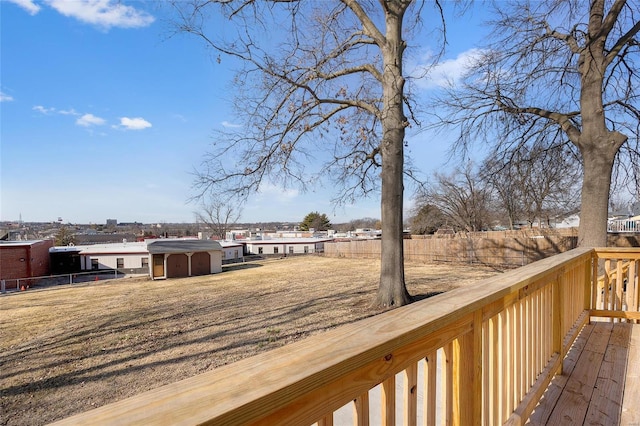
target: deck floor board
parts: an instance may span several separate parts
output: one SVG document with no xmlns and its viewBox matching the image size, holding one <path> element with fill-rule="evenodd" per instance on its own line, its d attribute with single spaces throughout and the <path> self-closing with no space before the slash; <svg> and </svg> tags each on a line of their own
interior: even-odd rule
<svg viewBox="0 0 640 426">
<path fill-rule="evenodd" d="M 638 371 L 640 367 L 640 326 L 627 323 L 595 322 L 584 327 L 565 359 L 563 363 L 563 373 L 554 378 L 527 423 L 531 425 L 617 425 L 640 424 L 640 413 L 637 408 L 640 397 L 640 384 L 638 380 Z"/>
<path fill-rule="evenodd" d="M 624 394 L 621 413 L 621 425 L 640 425 L 640 324 L 632 327 L 629 345 L 629 354 L 627 362 L 627 369 L 625 381 Z"/>
</svg>

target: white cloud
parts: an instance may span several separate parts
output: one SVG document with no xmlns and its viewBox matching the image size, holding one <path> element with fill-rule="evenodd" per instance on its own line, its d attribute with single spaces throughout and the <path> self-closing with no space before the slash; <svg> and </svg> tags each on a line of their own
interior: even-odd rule
<svg viewBox="0 0 640 426">
<path fill-rule="evenodd" d="M 90 0 L 80 1 L 58 0 L 48 0 L 48 4 L 57 11 L 66 16 L 75 18 L 83 22 L 87 23 L 108 29 L 112 27 L 129 28 L 145 27 L 154 22 L 155 18 L 146 12 L 130 6 L 125 5 L 118 1 L 108 0 Z"/>
<path fill-rule="evenodd" d="M 33 15 L 37 14 L 40 10 L 41 8 L 32 0 L 10 0 L 8 1 L 17 5 L 25 10 L 30 14 Z"/>
<path fill-rule="evenodd" d="M 152 124 L 144 119 L 139 117 L 138 118 L 134 118 L 122 117 L 120 120 L 120 126 L 125 128 L 128 130 L 141 130 L 147 128 L 152 127 Z"/>
<path fill-rule="evenodd" d="M 479 49 L 471 49 L 461 53 L 456 58 L 444 60 L 429 69 L 429 65 L 416 64 L 408 67 L 413 70 L 408 74 L 417 80 L 414 80 L 417 87 L 423 89 L 430 89 L 436 87 L 444 87 L 450 84 L 454 84 L 460 80 L 468 69 L 484 52 Z M 430 57 L 427 55 L 425 63 L 429 63 Z"/>
<path fill-rule="evenodd" d="M 221 123 L 223 127 L 228 128 L 241 128 L 242 126 L 243 125 L 231 123 L 227 121 L 224 121 Z"/>
<path fill-rule="evenodd" d="M 43 106 L 39 105 L 37 105 L 32 108 L 32 109 L 37 111 L 43 114 L 47 115 L 55 112 L 57 110 L 54 108 L 47 108 Z"/>
<path fill-rule="evenodd" d="M 67 110 L 59 110 L 56 112 L 62 115 L 70 115 L 77 116 L 81 114 L 79 113 L 72 108 L 73 109 Z"/>
<path fill-rule="evenodd" d="M 105 120 L 102 118 L 93 115 L 93 114 L 88 113 L 81 116 L 81 117 L 76 120 L 76 124 L 85 127 L 89 127 L 93 125 L 101 125 L 105 124 Z"/>
<path fill-rule="evenodd" d="M 14 98 L 13 97 L 2 92 L 0 92 L 0 102 L 9 102 L 14 100 Z"/>
<path fill-rule="evenodd" d="M 177 120 L 182 121 L 180 122 L 186 123 L 187 121 L 186 117 L 181 114 L 179 114 L 175 113 L 177 114 L 172 114 L 172 117 Z"/>
</svg>

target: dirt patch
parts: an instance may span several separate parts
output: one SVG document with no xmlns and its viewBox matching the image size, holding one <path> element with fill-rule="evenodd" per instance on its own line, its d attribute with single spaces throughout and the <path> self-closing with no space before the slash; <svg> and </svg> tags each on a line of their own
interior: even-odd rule
<svg viewBox="0 0 640 426">
<path fill-rule="evenodd" d="M 341 259 L 306 256 L 238 265 L 227 268 L 221 274 L 161 281 L 134 278 L 55 287 L 1 296 L 0 363 L 0 425 L 37 425 L 47 423 L 186 378 L 329 329 L 379 313 L 370 307 L 376 291 L 380 262 L 373 260 Z M 404 269 L 409 292 L 419 298 L 456 288 L 495 274 L 495 270 L 479 267 L 409 264 Z"/>
</svg>

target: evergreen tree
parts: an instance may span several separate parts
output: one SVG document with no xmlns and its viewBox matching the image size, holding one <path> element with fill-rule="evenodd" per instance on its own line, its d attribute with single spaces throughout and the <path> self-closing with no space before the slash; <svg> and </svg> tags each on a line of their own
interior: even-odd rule
<svg viewBox="0 0 640 426">
<path fill-rule="evenodd" d="M 331 228 L 331 224 L 329 219 L 325 213 L 321 214 L 317 212 L 312 212 L 306 215 L 302 222 L 300 224 L 300 230 L 305 231 L 312 229 L 319 231 L 325 231 Z"/>
</svg>

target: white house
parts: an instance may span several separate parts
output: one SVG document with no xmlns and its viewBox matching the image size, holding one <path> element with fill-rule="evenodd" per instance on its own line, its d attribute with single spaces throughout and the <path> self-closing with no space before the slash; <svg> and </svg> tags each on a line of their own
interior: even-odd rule
<svg viewBox="0 0 640 426">
<path fill-rule="evenodd" d="M 288 255 L 318 253 L 324 251 L 324 243 L 333 240 L 332 238 L 273 238 L 275 239 L 252 240 L 242 241 L 245 245 L 247 253 L 257 255 Z"/>
<path fill-rule="evenodd" d="M 241 242 L 235 241 L 218 241 L 222 248 L 222 264 L 241 262 L 244 260 L 244 246 Z"/>
</svg>

